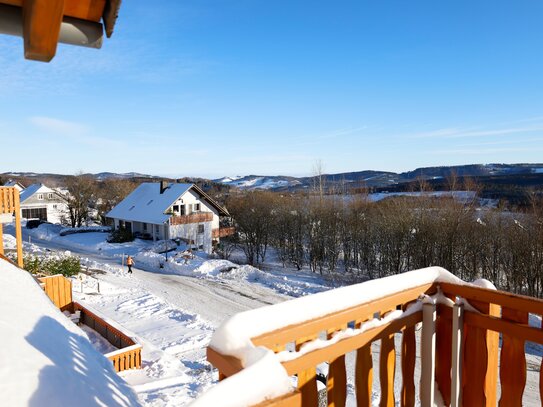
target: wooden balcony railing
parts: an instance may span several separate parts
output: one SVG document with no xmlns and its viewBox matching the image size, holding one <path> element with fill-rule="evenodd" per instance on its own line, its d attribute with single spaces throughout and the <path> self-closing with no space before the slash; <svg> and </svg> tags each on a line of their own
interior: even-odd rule
<svg viewBox="0 0 543 407">
<path fill-rule="evenodd" d="M 0 254 L 4 255 L 3 238 L 3 223 L 11 222 L 14 214 L 15 220 L 16 247 L 17 255 L 17 263 L 19 267 L 23 267 L 22 236 L 20 202 L 19 191 L 14 187 L 0 187 Z"/>
<path fill-rule="evenodd" d="M 170 217 L 170 225 L 177 225 L 197 223 L 209 222 L 213 220 L 213 212 L 196 212 L 198 213 L 193 213 L 189 215 L 175 216 Z"/>
<path fill-rule="evenodd" d="M 141 368 L 141 356 L 142 346 L 131 336 L 125 332 L 123 328 L 117 325 L 114 321 L 108 320 L 104 317 L 99 315 L 98 311 L 91 310 L 89 306 L 84 306 L 72 300 L 72 285 L 70 280 L 61 275 L 57 275 L 40 278 L 41 285 L 47 295 L 56 306 L 62 311 L 66 310 L 72 313 L 79 312 L 80 314 L 79 322 L 84 324 L 98 332 L 104 338 L 119 350 L 103 355 L 111 360 L 116 371 L 119 372 L 130 369 L 137 369 Z"/>
<path fill-rule="evenodd" d="M 528 326 L 528 314 L 543 315 L 543 301 L 464 283 L 443 269 L 428 268 L 325 292 L 238 314 L 221 326 L 214 335 L 208 350 L 208 359 L 219 371 L 220 383 L 201 396 L 193 405 L 198 406 L 219 400 L 247 379 L 246 394 L 238 400 L 224 405 L 309 406 L 319 405 L 315 367 L 324 361 L 329 363 L 326 395 L 328 406 L 345 406 L 347 394 L 346 354 L 355 351 L 355 395 L 358 406 L 372 406 L 372 389 L 379 386 L 380 406 L 394 406 L 398 401 L 403 406 L 414 406 L 418 400 L 422 406 L 433 405 L 435 391 L 439 390 L 446 406 L 496 406 L 500 394 L 499 406 L 521 406 L 526 380 L 525 340 L 543 345 L 543 328 Z M 374 377 L 372 343 L 379 341 L 378 376 Z M 401 372 L 396 372 L 395 335 L 400 335 Z M 416 325 L 422 322 L 420 346 L 417 352 Z M 401 376 L 401 391 L 394 394 L 395 375 Z M 283 385 L 296 375 L 297 390 Z M 415 369 L 418 353 L 422 369 L 419 374 Z M 420 393 L 415 393 L 415 382 L 420 380 Z M 543 378 L 539 379 L 539 392 L 543 394 Z M 277 366 L 282 366 L 283 377 L 277 373 Z M 263 356 L 255 358 L 255 350 L 260 350 Z M 270 386 L 269 381 L 276 381 L 278 386 Z M 501 349 L 499 345 L 500 332 L 502 336 Z"/>
<path fill-rule="evenodd" d="M 212 238 L 221 238 L 233 235 L 236 231 L 235 227 L 225 227 L 221 228 L 217 228 L 212 230 Z"/>
</svg>

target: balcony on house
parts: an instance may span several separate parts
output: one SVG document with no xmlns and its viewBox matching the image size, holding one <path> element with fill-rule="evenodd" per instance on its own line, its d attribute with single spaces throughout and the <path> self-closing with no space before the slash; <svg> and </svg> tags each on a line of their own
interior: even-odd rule
<svg viewBox="0 0 543 407">
<path fill-rule="evenodd" d="M 237 314 L 217 329 L 208 348 L 208 360 L 218 369 L 220 382 L 195 401 L 194 406 L 220 405 L 225 406 L 345 406 L 349 381 L 354 388 L 350 403 L 360 406 L 376 405 L 371 393 L 377 390 L 379 406 L 430 406 L 441 397 L 445 406 L 517 406 L 525 405 L 523 397 L 528 372 L 532 384 L 531 395 L 537 399 L 543 392 L 543 381 L 539 376 L 541 358 L 530 356 L 531 366 L 527 371 L 525 347 L 527 341 L 543 345 L 543 330 L 540 322 L 543 311 L 543 300 L 495 290 L 491 285 L 465 283 L 440 267 L 432 267 L 308 296 L 278 304 Z M 317 367 L 324 362 L 328 363 L 328 371 L 323 390 L 318 391 Z M 347 372 L 346 355 L 354 368 Z"/>
<path fill-rule="evenodd" d="M 188 215 L 175 215 L 170 218 L 170 225 L 178 225 L 198 223 L 209 222 L 213 220 L 213 212 L 195 212 Z"/>
<path fill-rule="evenodd" d="M 217 228 L 212 230 L 212 238 L 221 238 L 233 235 L 236 231 L 235 227 L 231 226 L 227 227 L 223 227 Z"/>
</svg>

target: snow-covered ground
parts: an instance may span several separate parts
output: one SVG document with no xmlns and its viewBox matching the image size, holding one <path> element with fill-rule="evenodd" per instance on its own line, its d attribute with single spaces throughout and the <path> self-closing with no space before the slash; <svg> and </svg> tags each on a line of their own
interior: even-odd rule
<svg viewBox="0 0 543 407">
<path fill-rule="evenodd" d="M 329 289 L 328 283 L 315 274 L 285 270 L 277 266 L 265 271 L 249 266 L 240 266 L 230 261 L 215 259 L 201 253 L 186 263 L 181 254 L 183 247 L 169 253 L 167 263 L 165 254 L 158 254 L 160 246 L 147 241 L 138 241 L 121 244 L 106 243 L 106 233 L 91 232 L 64 236 L 59 236 L 60 226 L 42 225 L 35 229 L 23 229 L 25 252 L 44 255 L 60 251 L 80 256 L 82 264 L 93 277 L 82 275 L 83 282 L 74 284 L 74 295 L 77 300 L 92 307 L 124 327 L 143 344 L 143 369 L 124 372 L 120 374 L 134 389 L 144 406 L 181 406 L 189 403 L 216 383 L 217 377 L 206 361 L 205 349 L 219 325 L 234 314 Z M 524 405 L 539 405 L 537 394 L 538 384 L 538 371 L 541 361 L 541 346 L 529 346 L 527 350 L 528 376 Z M 350 353 L 347 357 L 348 381 L 348 405 L 354 405 L 354 355 Z M 136 262 L 133 275 L 129 275 L 122 265 L 123 255 L 132 254 Z M 109 351 L 108 344 L 101 341 L 91 329 L 85 333 L 103 352 Z M 10 234 L 4 234 L 4 246 L 13 249 L 16 241 Z M 379 344 L 374 344 L 374 366 L 378 377 L 378 356 Z M 375 404 L 379 399 L 379 389 L 375 386 L 373 397 Z M 396 349 L 398 362 L 400 349 L 398 335 Z M 395 387 L 398 392 L 402 381 L 397 380 Z M 6 233 L 14 232 L 9 226 Z M 402 370 L 398 364 L 397 373 Z"/>
<path fill-rule="evenodd" d="M 324 280 L 305 272 L 295 273 L 279 268 L 265 271 L 246 265 L 242 266 L 226 260 L 213 259 L 201 252 L 186 263 L 181 254 L 186 247 L 168 253 L 168 262 L 165 254 L 157 254 L 161 247 L 153 242 L 137 240 L 131 243 L 111 244 L 106 242 L 107 233 L 90 232 L 60 236 L 60 226 L 44 224 L 35 229 L 23 229 L 24 246 L 25 252 L 43 256 L 61 252 L 79 256 L 83 265 L 93 277 L 82 275 L 74 284 L 74 296 L 77 301 L 90 306 L 121 325 L 135 336 L 143 346 L 143 369 L 124 372 L 120 375 L 133 387 L 144 406 L 179 406 L 188 404 L 218 379 L 206 361 L 205 350 L 215 329 L 225 320 L 239 312 L 284 301 L 296 297 L 329 289 Z M 136 263 L 130 276 L 122 265 L 123 256 L 131 254 Z M 12 227 L 8 227 L 4 239 L 5 248 L 15 249 L 15 241 Z M 111 350 L 90 330 L 86 330 L 87 334 L 103 352 Z"/>
</svg>

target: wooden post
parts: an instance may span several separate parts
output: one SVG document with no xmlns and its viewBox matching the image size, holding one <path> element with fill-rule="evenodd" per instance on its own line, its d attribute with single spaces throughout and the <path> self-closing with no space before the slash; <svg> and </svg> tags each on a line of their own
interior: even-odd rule
<svg viewBox="0 0 543 407">
<path fill-rule="evenodd" d="M 22 238 L 21 221 L 21 217 L 20 200 L 19 191 L 15 188 L 13 188 L 15 217 L 16 246 L 17 248 L 17 263 L 20 268 L 23 268 L 24 264 L 23 263 Z"/>
<path fill-rule="evenodd" d="M 462 390 L 462 357 L 463 323 L 464 304 L 456 304 L 453 306 L 452 321 L 452 354 L 451 361 L 452 359 L 451 390 L 451 407 L 460 407 L 462 398 L 461 392 Z"/>
<path fill-rule="evenodd" d="M 4 255 L 3 238 L 3 226 L 1 222 L 0 223 L 0 255 Z"/>
<path fill-rule="evenodd" d="M 64 0 L 25 0 L 23 3 L 23 30 L 25 58 L 30 59 L 48 62 L 54 57 L 56 52 L 64 10 Z"/>
<path fill-rule="evenodd" d="M 428 302 L 423 304 L 423 319 L 421 345 L 421 385 L 420 389 L 421 393 L 421 406 L 432 406 L 434 403 L 435 381 L 435 359 L 436 337 L 436 317 L 437 319 L 436 304 Z"/>
</svg>

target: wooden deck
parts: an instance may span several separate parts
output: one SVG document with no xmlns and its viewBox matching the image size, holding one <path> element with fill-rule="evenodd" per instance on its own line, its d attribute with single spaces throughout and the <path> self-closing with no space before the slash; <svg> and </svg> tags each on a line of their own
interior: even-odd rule
<svg viewBox="0 0 543 407">
<path fill-rule="evenodd" d="M 408 312 L 397 318 L 317 348 L 282 363 L 288 375 L 297 377 L 298 388 L 295 392 L 266 402 L 265 406 L 318 406 L 316 366 L 323 362 L 328 362 L 327 394 L 328 406 L 345 406 L 347 394 L 347 381 L 345 354 L 356 351 L 355 383 L 357 406 L 370 406 L 374 381 L 380 388 L 380 406 L 414 406 L 416 398 L 415 389 L 415 367 L 417 355 L 421 358 L 420 399 L 423 406 L 430 405 L 429 400 L 433 400 L 435 382 L 447 406 L 521 406 L 526 380 L 526 359 L 524 346 L 526 341 L 543 344 L 543 328 L 528 326 L 528 314 L 543 317 L 543 300 L 467 285 L 436 283 L 412 288 L 378 300 L 251 338 L 254 346 L 263 346 L 276 353 L 287 348 L 300 350 L 302 346 L 317 339 L 330 338 L 336 333 L 352 328 L 361 328 L 366 321 L 396 310 L 406 310 L 409 304 L 415 303 L 420 295 L 433 295 L 439 290 L 452 301 L 449 305 L 427 303 L 419 306 L 417 312 Z M 221 354 L 211 347 L 207 349 L 208 360 L 219 370 L 220 379 L 228 378 L 243 370 L 243 363 L 234 357 Z M 380 341 L 379 376 L 374 378 L 371 344 Z M 394 335 L 401 332 L 401 372 L 395 372 L 396 356 Z M 402 380 L 400 399 L 395 399 L 394 379 L 400 373 Z M 421 348 L 416 347 L 415 326 L 423 322 Z M 543 379 L 540 375 L 540 397 L 543 396 Z M 500 333 L 502 337 L 501 349 L 499 345 Z"/>
</svg>

